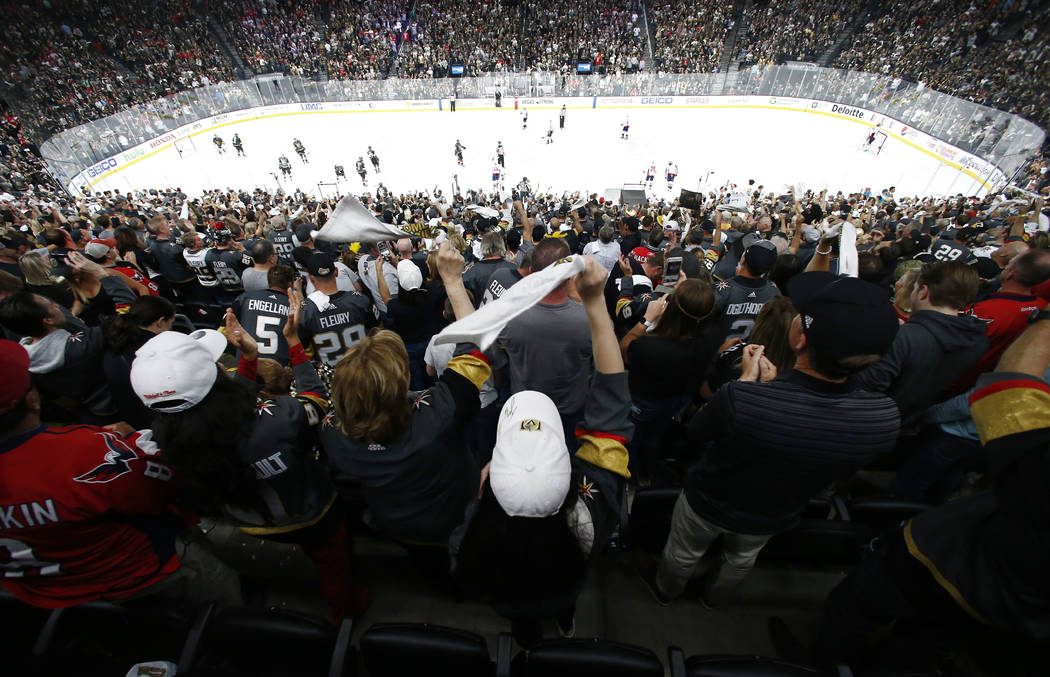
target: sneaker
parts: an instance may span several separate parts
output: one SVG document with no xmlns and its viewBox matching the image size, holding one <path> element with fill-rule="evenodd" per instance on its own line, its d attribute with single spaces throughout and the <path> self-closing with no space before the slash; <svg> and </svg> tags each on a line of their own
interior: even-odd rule
<svg viewBox="0 0 1050 677">
<path fill-rule="evenodd" d="M 562 625 L 562 621 L 559 619 L 555 620 L 556 627 L 560 636 L 563 638 L 568 639 L 574 638 L 576 630 L 575 627 L 575 620 L 574 616 L 569 620 L 569 624 L 567 628 Z"/>
<path fill-rule="evenodd" d="M 642 579 L 646 586 L 650 594 L 657 603 L 662 606 L 665 607 L 669 606 L 673 600 L 665 597 L 658 587 L 654 573 L 651 575 L 642 574 Z"/>
</svg>

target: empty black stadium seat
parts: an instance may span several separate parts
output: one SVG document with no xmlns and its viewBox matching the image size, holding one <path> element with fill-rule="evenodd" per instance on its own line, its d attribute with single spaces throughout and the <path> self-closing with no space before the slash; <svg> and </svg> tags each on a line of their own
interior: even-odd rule
<svg viewBox="0 0 1050 677">
<path fill-rule="evenodd" d="M 120 605 L 103 602 L 93 602 L 53 611 L 37 638 L 33 651 L 33 674 L 74 674 L 86 676 L 124 674 L 136 663 L 150 661 L 168 661 L 178 664 L 193 620 L 192 615 L 171 605 L 149 600 L 142 600 Z"/>
<path fill-rule="evenodd" d="M 349 646 L 349 618 L 338 631 L 327 620 L 294 612 L 275 609 L 263 610 L 239 607 L 217 611 L 204 630 L 197 656 L 192 662 L 192 677 L 232 677 L 245 676 L 262 677 L 292 675 L 307 677 L 341 677 L 347 671 L 345 656 Z"/>
<path fill-rule="evenodd" d="M 771 538 L 759 555 L 759 562 L 774 561 L 843 566 L 857 564 L 873 538 L 873 531 L 865 525 L 841 520 L 813 519 L 803 519 L 794 528 Z"/>
<path fill-rule="evenodd" d="M 368 675 L 372 677 L 413 677 L 417 675 L 455 675 L 459 677 L 490 677 L 495 674 L 495 663 L 491 660 L 485 639 L 471 632 L 423 623 L 384 623 L 373 625 L 361 636 L 359 646 Z"/>
<path fill-rule="evenodd" d="M 902 522 L 911 518 L 933 507 L 923 503 L 893 498 L 865 498 L 847 502 L 848 517 L 850 521 L 866 525 L 877 533 L 897 526 Z"/>
<path fill-rule="evenodd" d="M 669 660 L 671 668 L 671 677 L 810 677 L 827 674 L 816 668 L 789 662 L 778 659 L 747 655 L 699 655 L 685 658 L 678 647 L 670 647 L 669 652 Z"/>
<path fill-rule="evenodd" d="M 38 608 L 23 602 L 0 586 L 0 618 L 4 619 L 4 639 L 3 644 L 5 648 L 3 655 L 5 670 L 9 674 L 30 673 L 29 660 L 36 640 L 51 612 L 50 610 Z"/>
<path fill-rule="evenodd" d="M 630 548 L 650 553 L 658 553 L 662 551 L 669 532 L 674 507 L 681 490 L 668 488 L 652 488 L 648 489 L 638 489 L 631 507 L 629 525 L 625 538 Z"/>
<path fill-rule="evenodd" d="M 649 649 L 621 643 L 594 639 L 562 639 L 542 641 L 529 651 L 519 653 L 514 659 L 512 673 L 515 677 L 662 677 L 664 670 L 659 658 Z"/>
</svg>

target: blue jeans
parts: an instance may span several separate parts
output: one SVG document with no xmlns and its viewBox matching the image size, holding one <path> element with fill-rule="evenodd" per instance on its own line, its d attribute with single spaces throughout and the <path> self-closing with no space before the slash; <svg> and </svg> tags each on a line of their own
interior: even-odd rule
<svg viewBox="0 0 1050 677">
<path fill-rule="evenodd" d="M 409 361 L 410 383 L 409 389 L 413 391 L 420 391 L 425 389 L 431 385 L 431 381 L 426 372 L 426 367 L 424 359 L 426 349 L 428 345 L 429 341 L 414 343 L 405 343 L 406 350 L 408 354 Z"/>
<path fill-rule="evenodd" d="M 632 396 L 632 407 L 629 417 L 635 427 L 633 436 L 628 445 L 630 456 L 629 467 L 633 476 L 640 480 L 648 480 L 658 461 L 673 450 L 675 423 L 674 417 L 681 412 L 687 401 L 686 396 L 680 395 L 667 399 L 655 400 Z"/>
</svg>

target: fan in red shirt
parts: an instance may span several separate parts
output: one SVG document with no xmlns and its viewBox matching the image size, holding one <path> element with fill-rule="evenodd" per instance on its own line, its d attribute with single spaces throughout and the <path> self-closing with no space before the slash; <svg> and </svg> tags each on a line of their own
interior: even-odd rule
<svg viewBox="0 0 1050 677">
<path fill-rule="evenodd" d="M 1029 315 L 1034 311 L 1047 307 L 1048 300 L 1035 295 L 1033 287 L 1050 281 L 1050 250 L 1036 249 L 1014 258 L 1001 273 L 1002 288 L 984 300 L 974 304 L 967 309 L 969 313 L 988 322 L 986 333 L 989 339 L 989 349 L 967 374 L 954 384 L 950 391 L 955 394 L 964 392 L 973 386 L 980 374 L 993 371 L 1005 350 L 1027 327 Z"/>
<path fill-rule="evenodd" d="M 30 382 L 28 352 L 18 343 L 0 339 L 0 581 L 7 590 L 26 603 L 45 608 L 62 608 L 97 599 L 115 601 L 151 594 L 172 595 L 193 603 L 214 598 L 233 605 L 241 600 L 237 576 L 198 543 L 189 541 L 183 521 L 168 509 L 177 491 L 172 471 L 150 452 L 157 446 L 147 437 L 131 431 L 124 423 L 104 428 L 85 425 L 54 428 L 40 424 L 40 396 Z"/>
</svg>

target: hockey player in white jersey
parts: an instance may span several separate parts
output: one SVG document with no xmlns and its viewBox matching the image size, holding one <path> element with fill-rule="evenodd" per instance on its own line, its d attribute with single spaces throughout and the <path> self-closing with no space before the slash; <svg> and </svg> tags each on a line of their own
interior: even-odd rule
<svg viewBox="0 0 1050 677">
<path fill-rule="evenodd" d="M 668 192 L 672 190 L 675 179 L 678 173 L 678 168 L 676 164 L 671 161 L 669 161 L 665 171 Z"/>
<path fill-rule="evenodd" d="M 493 191 L 498 192 L 502 190 L 503 184 L 503 169 L 500 163 L 497 161 L 493 163 L 492 170 Z"/>
<path fill-rule="evenodd" d="M 654 162 L 652 162 L 646 172 L 645 181 L 647 185 L 648 189 L 652 190 L 655 179 L 657 169 Z"/>
</svg>

